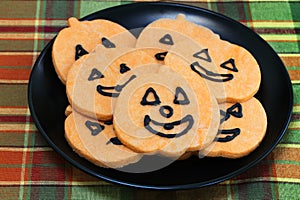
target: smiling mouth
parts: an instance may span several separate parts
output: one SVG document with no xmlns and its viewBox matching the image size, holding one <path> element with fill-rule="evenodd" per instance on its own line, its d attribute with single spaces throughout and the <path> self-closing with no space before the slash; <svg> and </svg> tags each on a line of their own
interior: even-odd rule
<svg viewBox="0 0 300 200">
<path fill-rule="evenodd" d="M 191 115 L 187 115 L 183 118 L 180 120 L 168 123 L 161 123 L 151 119 L 149 115 L 146 115 L 144 118 L 144 127 L 150 132 L 161 137 L 170 138 L 179 137 L 186 134 L 192 127 L 194 123 L 194 120 L 192 116 Z M 154 124 L 153 125 L 162 127 L 166 130 L 171 130 L 176 126 L 186 123 L 187 123 L 187 125 L 185 129 L 177 133 L 169 134 L 164 133 L 157 131 L 152 128 L 150 123 Z"/>
<path fill-rule="evenodd" d="M 121 94 L 120 93 L 125 86 L 129 84 L 132 80 L 136 78 L 136 75 L 132 75 L 125 83 L 121 85 L 111 86 L 107 86 L 97 85 L 97 90 L 101 95 L 111 97 L 117 97 Z M 109 91 L 117 91 L 115 92 L 107 92 Z"/>
<path fill-rule="evenodd" d="M 216 82 L 224 82 L 232 80 L 234 78 L 232 74 L 221 74 L 210 71 L 206 69 L 197 62 L 195 62 L 190 65 L 191 69 L 202 77 L 208 80 Z"/>
</svg>

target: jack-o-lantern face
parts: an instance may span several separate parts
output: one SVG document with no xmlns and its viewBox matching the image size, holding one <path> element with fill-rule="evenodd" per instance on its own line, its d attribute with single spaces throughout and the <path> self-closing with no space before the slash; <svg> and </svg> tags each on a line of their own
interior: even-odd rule
<svg viewBox="0 0 300 200">
<path fill-rule="evenodd" d="M 150 115 L 145 115 L 144 120 L 144 127 L 150 132 L 161 137 L 171 138 L 175 137 L 179 137 L 187 133 L 192 127 L 194 123 L 194 120 L 192 115 L 190 114 L 185 115 L 182 119 L 170 122 L 164 123 L 156 121 L 149 116 Z M 144 106 L 150 105 L 151 106 L 159 106 L 159 114 L 165 118 L 170 118 L 173 116 L 174 112 L 173 108 L 169 105 L 161 105 L 161 102 L 155 90 L 151 87 L 150 87 L 146 90 L 145 95 L 144 95 L 140 104 Z M 176 90 L 173 102 L 175 104 L 183 105 L 187 105 L 190 104 L 189 98 L 182 88 L 183 87 L 177 87 Z M 158 131 L 153 127 L 158 127 L 161 129 L 162 126 L 164 130 L 172 130 L 177 126 L 182 125 L 180 124 L 185 124 L 186 126 L 184 129 L 179 132 L 166 134 L 166 133 L 159 131 Z M 149 100 L 148 98 L 151 94 L 151 92 L 155 100 Z M 178 99 L 182 97 L 184 99 Z"/>
<path fill-rule="evenodd" d="M 122 91 L 115 103 L 114 118 L 114 128 L 118 137 L 122 143 L 138 152 L 148 153 L 159 152 L 163 154 L 174 156 L 179 156 L 187 150 L 191 144 L 194 137 L 198 130 L 199 120 L 199 105 L 194 91 L 182 76 L 169 70 L 168 66 L 161 66 L 159 72 L 155 74 L 147 74 L 138 77 Z"/>
</svg>

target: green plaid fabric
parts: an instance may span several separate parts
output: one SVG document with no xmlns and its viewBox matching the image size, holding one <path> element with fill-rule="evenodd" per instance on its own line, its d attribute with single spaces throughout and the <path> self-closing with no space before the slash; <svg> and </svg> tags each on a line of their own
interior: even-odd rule
<svg viewBox="0 0 300 200">
<path fill-rule="evenodd" d="M 219 184 L 199 189 L 180 191 L 154 191 L 131 188 L 105 182 L 90 176 L 73 167 L 52 150 L 37 130 L 31 118 L 27 103 L 27 87 L 30 71 L 38 55 L 45 46 L 66 24 L 66 20 L 72 16 L 79 18 L 102 9 L 122 4 L 132 3 L 132 1 L 93 1 L 83 0 L 79 1 L 47 0 L 0 0 L 0 7 L 0 162 L 0 199 L 7 199 L 162 199 L 283 199 L 300 199 L 300 1 L 251 1 L 220 1 L 216 0 L 179 2 L 213 10 L 223 14 L 241 22 L 256 32 L 270 44 L 279 55 L 287 68 L 291 78 L 295 95 L 292 119 L 288 131 L 283 139 L 273 152 L 257 165 L 239 176 Z"/>
</svg>

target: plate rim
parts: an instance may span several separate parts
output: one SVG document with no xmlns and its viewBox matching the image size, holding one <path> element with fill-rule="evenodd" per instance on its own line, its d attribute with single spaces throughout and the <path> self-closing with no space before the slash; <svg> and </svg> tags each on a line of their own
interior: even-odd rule
<svg viewBox="0 0 300 200">
<path fill-rule="evenodd" d="M 81 18 L 78 20 L 89 20 L 99 13 L 108 12 L 113 9 L 123 9 L 127 7 L 155 5 L 153 6 L 168 6 L 180 8 L 183 7 L 216 16 L 239 26 L 242 26 L 247 29 L 251 32 L 255 34 L 262 42 L 266 44 L 279 61 L 284 68 L 286 74 L 284 75 L 289 81 L 288 86 L 290 98 L 289 103 L 289 107 L 288 114 L 284 123 L 284 127 L 279 135 L 271 146 L 263 155 L 253 160 L 245 166 L 225 175 L 211 180 L 198 183 L 185 184 L 171 185 L 163 185 L 165 186 L 157 185 L 148 185 L 133 183 L 129 180 L 127 182 L 120 180 L 108 177 L 105 175 L 97 173 L 72 159 L 53 142 L 43 128 L 37 116 L 32 98 L 32 77 L 37 69 L 39 64 L 43 59 L 45 57 L 45 53 L 50 49 L 56 36 L 52 38 L 40 53 L 33 66 L 30 75 L 28 85 L 27 96 L 30 113 L 32 117 L 34 123 L 37 129 L 43 136 L 51 147 L 61 156 L 73 166 L 88 174 L 106 181 L 136 188 L 164 190 L 193 189 L 217 184 L 224 181 L 243 173 L 257 164 L 267 156 L 271 153 L 278 144 L 286 133 L 292 116 L 292 111 L 294 100 L 293 90 L 289 75 L 287 70 L 284 64 L 278 55 L 272 47 L 255 32 L 248 27 L 233 19 L 227 16 L 208 9 L 185 4 L 180 3 L 164 2 L 139 2 L 135 3 L 132 3 L 120 5 L 96 11 Z"/>
</svg>

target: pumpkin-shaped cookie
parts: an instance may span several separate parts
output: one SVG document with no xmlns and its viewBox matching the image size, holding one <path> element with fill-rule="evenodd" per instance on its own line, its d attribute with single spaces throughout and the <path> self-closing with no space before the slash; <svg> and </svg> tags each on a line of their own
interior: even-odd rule
<svg viewBox="0 0 300 200">
<path fill-rule="evenodd" d="M 184 77 L 173 71 L 167 66 L 161 66 L 159 72 L 155 74 L 147 74 L 140 76 L 124 89 L 116 101 L 114 113 L 114 127 L 118 138 L 127 146 L 137 152 L 150 153 L 160 153 L 164 155 L 175 157 L 181 155 L 192 145 L 195 138 L 200 141 L 205 141 L 207 134 L 198 134 L 200 129 L 206 129 L 212 121 L 212 100 L 209 91 L 199 85 L 192 87 Z M 202 94 L 203 100 L 199 103 L 199 97 L 196 93 Z M 210 123 L 205 122 L 207 119 Z M 193 90 L 197 87 L 197 91 Z M 204 123 L 203 125 L 201 119 Z"/>
<path fill-rule="evenodd" d="M 66 139 L 75 152 L 93 163 L 102 167 L 119 168 L 138 161 L 141 159 L 142 155 L 132 151 L 123 145 L 122 144 L 115 135 L 111 121 L 101 122 L 95 119 L 89 118 L 82 115 L 74 111 L 65 119 L 65 135 Z"/>
<path fill-rule="evenodd" d="M 117 98 L 124 88 L 134 80 L 138 75 L 138 73 L 143 73 L 145 69 L 138 70 L 139 67 L 149 64 L 157 63 L 157 60 L 146 53 L 139 49 L 124 48 L 108 49 L 99 44 L 94 51 L 81 61 L 77 61 L 70 71 L 67 78 L 66 89 L 69 101 L 73 108 L 84 115 L 103 120 L 107 120 L 112 119 L 113 105 L 113 99 Z M 126 75 L 127 79 L 122 82 L 119 80 Z M 151 68 L 152 72 L 156 70 L 155 68 Z"/>
<path fill-rule="evenodd" d="M 69 70 L 74 62 L 82 56 L 92 51 L 96 46 L 96 45 L 100 44 L 107 48 L 114 48 L 118 45 L 134 47 L 136 39 L 130 32 L 123 27 L 118 24 L 108 20 L 100 19 L 89 21 L 78 21 L 76 18 L 72 17 L 68 19 L 68 23 L 69 27 L 65 28 L 59 32 L 54 42 L 52 52 L 52 58 L 54 66 L 60 80 L 65 84 L 67 76 Z"/>
<path fill-rule="evenodd" d="M 254 57 L 247 50 L 242 47 L 220 39 L 218 36 L 208 29 L 204 27 L 191 22 L 185 19 L 183 15 L 179 15 L 176 19 L 166 19 L 166 18 L 157 20 L 149 24 L 144 30 L 145 32 L 151 28 L 162 29 L 176 32 L 186 36 L 192 39 L 199 44 L 202 48 L 195 51 L 192 55 L 194 58 L 189 61 L 190 66 L 195 73 L 200 77 L 204 78 L 215 85 L 222 84 L 224 85 L 226 96 L 219 96 L 220 92 L 214 92 L 219 102 L 229 101 L 232 102 L 241 102 L 250 99 L 259 89 L 261 79 L 260 68 Z M 168 34 L 160 41 L 162 44 L 162 40 L 167 45 L 174 45 L 174 40 L 172 40 L 172 35 Z M 200 63 L 204 61 L 215 64 L 216 68 L 209 68 Z M 145 40 L 143 39 L 148 38 L 149 34 L 145 34 L 143 38 L 143 31 L 138 40 Z"/>
<path fill-rule="evenodd" d="M 226 110 L 221 110 L 221 121 L 222 125 L 216 138 L 214 143 L 213 143 L 204 151 L 199 153 L 204 153 L 208 156 L 214 157 L 218 156 L 230 158 L 238 158 L 244 156 L 248 154 L 258 147 L 261 142 L 266 134 L 267 122 L 267 117 L 263 107 L 257 99 L 253 97 L 249 100 L 245 102 L 239 103 L 224 103 Z"/>
</svg>

